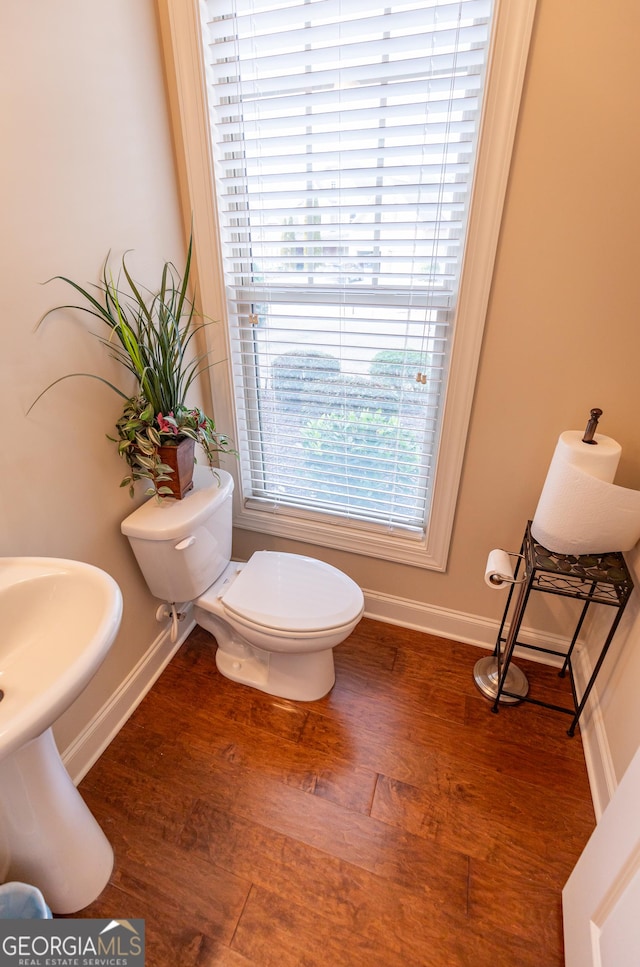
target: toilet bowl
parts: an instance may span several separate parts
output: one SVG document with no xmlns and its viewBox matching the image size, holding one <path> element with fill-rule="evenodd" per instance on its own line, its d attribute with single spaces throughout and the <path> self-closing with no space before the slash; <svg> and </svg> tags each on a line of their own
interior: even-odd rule
<svg viewBox="0 0 640 967">
<path fill-rule="evenodd" d="M 340 570 L 324 562 L 302 555 L 271 551 L 256 551 L 247 563 L 231 562 L 231 503 L 234 481 L 227 472 L 195 467 L 193 491 L 181 500 L 148 500 L 122 522 L 122 531 L 128 538 L 151 593 L 171 605 L 193 601 L 195 622 L 212 634 L 217 641 L 216 666 L 225 677 L 283 698 L 310 702 L 327 694 L 335 682 L 333 649 L 354 630 L 364 611 L 364 598 L 360 587 Z"/>
</svg>

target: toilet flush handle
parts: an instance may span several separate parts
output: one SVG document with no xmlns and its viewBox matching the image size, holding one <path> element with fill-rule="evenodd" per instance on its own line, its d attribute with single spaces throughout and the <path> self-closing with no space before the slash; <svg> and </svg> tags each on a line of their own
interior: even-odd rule
<svg viewBox="0 0 640 967">
<path fill-rule="evenodd" d="M 192 535 L 179 542 L 175 547 L 175 550 L 180 551 L 185 550 L 194 544 L 196 540 L 196 537 Z"/>
</svg>

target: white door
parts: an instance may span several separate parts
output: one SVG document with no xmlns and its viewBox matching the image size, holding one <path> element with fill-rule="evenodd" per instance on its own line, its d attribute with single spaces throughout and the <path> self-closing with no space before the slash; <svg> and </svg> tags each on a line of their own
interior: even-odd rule
<svg viewBox="0 0 640 967">
<path fill-rule="evenodd" d="M 563 891 L 563 905 L 566 967 L 637 967 L 640 963 L 640 752 L 639 748 L 587 844 Z"/>
</svg>

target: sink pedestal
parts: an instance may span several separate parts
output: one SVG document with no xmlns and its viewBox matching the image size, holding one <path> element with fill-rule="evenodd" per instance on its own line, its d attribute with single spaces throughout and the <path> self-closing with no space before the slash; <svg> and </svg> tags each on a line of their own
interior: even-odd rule
<svg viewBox="0 0 640 967">
<path fill-rule="evenodd" d="M 50 727 L 43 733 L 0 761 L 0 878 L 6 881 L 17 880 L 39 887 L 52 912 L 59 914 L 74 913 L 86 907 L 98 897 L 110 878 L 114 860 L 112 847 L 72 782 L 60 758 Z"/>
</svg>

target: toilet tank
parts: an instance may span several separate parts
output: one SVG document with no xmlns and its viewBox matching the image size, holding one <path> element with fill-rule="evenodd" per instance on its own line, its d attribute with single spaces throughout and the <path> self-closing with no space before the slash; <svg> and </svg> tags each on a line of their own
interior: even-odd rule
<svg viewBox="0 0 640 967">
<path fill-rule="evenodd" d="M 170 603 L 191 601 L 204 592 L 217 578 L 229 563 L 231 557 L 233 480 L 229 473 L 219 470 L 213 473 L 210 468 L 197 466 L 194 471 L 194 489 L 181 500 L 150 498 L 122 522 L 121 531 L 128 539 L 150 591 L 157 598 Z"/>
</svg>

